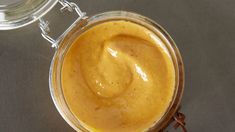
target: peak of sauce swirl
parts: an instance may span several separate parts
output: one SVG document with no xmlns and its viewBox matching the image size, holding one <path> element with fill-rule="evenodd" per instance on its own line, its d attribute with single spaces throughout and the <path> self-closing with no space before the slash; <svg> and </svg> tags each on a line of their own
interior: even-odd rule
<svg viewBox="0 0 235 132">
<path fill-rule="evenodd" d="M 170 104 L 174 92 L 175 80 L 175 72 L 172 60 L 164 44 L 156 34 L 144 27 L 131 22 L 118 20 L 120 21 L 117 21 L 104 22 L 93 27 L 81 34 L 74 42 L 65 56 L 62 69 L 62 87 L 66 101 L 70 109 L 79 120 L 84 123 L 87 128 L 92 131 L 113 132 L 123 132 L 142 131 L 150 127 L 162 117 L 167 108 Z"/>
</svg>

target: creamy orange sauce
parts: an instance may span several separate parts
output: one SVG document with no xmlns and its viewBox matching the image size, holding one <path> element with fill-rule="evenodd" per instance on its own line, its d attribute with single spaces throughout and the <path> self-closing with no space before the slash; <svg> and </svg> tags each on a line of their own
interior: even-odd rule
<svg viewBox="0 0 235 132">
<path fill-rule="evenodd" d="M 157 35 L 146 28 L 131 22 L 118 20 L 116 21 L 104 22 L 93 27 L 81 34 L 74 42 L 65 56 L 62 69 L 62 86 L 64 95 L 67 103 L 70 109 L 77 118 L 83 123 L 85 127 L 91 131 L 104 132 L 136 132 L 143 131 L 152 126 L 155 122 L 159 121 L 169 106 L 173 96 L 175 84 L 175 69 L 171 58 L 166 48 L 161 40 Z"/>
</svg>

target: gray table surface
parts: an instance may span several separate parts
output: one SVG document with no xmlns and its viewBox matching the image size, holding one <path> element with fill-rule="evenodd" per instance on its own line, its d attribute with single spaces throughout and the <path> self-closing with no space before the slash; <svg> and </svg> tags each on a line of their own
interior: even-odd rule
<svg viewBox="0 0 235 132">
<path fill-rule="evenodd" d="M 159 23 L 169 32 L 176 42 L 182 54 L 185 65 L 186 78 L 185 91 L 182 102 L 182 111 L 187 115 L 187 127 L 190 132 L 235 132 L 235 118 L 234 114 L 235 110 L 235 22 L 235 0 L 80 0 L 74 2 L 79 3 L 81 8 L 89 14 L 95 14 L 101 12 L 113 10 L 125 10 L 137 12 L 151 18 Z M 0 128 L 0 132 L 72 132 L 74 131 L 61 117 L 54 106 L 50 96 L 48 85 L 48 73 L 50 64 L 54 51 L 40 35 L 40 31 L 36 22 L 23 28 L 9 31 L 0 31 Z M 50 20 L 54 26 L 53 31 L 58 32 L 62 31 L 65 26 L 71 22 L 72 17 L 67 15 L 61 15 L 58 11 L 58 6 L 48 14 Z M 169 129 L 173 132 L 175 130 Z"/>
</svg>

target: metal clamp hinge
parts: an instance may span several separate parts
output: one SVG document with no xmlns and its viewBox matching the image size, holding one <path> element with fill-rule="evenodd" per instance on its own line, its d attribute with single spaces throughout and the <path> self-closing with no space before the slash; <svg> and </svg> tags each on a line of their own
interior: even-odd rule
<svg viewBox="0 0 235 132">
<path fill-rule="evenodd" d="M 56 39 L 53 39 L 53 38 L 49 36 L 50 30 L 49 26 L 49 22 L 44 20 L 45 19 L 41 18 L 39 20 L 39 26 L 42 32 L 41 34 L 43 37 L 45 39 L 51 43 L 52 44 L 51 47 L 56 48 L 58 47 L 58 43 L 60 40 L 61 36 Z M 81 11 L 77 4 L 73 3 L 74 2 L 69 2 L 66 0 L 59 0 L 59 2 L 62 6 L 60 10 L 61 12 L 65 12 L 63 11 L 68 10 L 69 12 L 73 12 L 75 10 L 79 17 L 78 16 L 78 20 L 79 20 L 86 16 L 86 13 Z"/>
</svg>

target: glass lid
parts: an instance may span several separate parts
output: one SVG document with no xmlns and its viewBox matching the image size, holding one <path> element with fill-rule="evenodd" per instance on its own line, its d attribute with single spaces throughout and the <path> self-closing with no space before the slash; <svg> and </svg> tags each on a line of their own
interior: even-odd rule
<svg viewBox="0 0 235 132">
<path fill-rule="evenodd" d="M 35 21 L 40 17 L 49 11 L 58 1 L 59 0 L 0 0 L 0 30 L 6 30 L 18 28 L 29 24 Z"/>
</svg>

